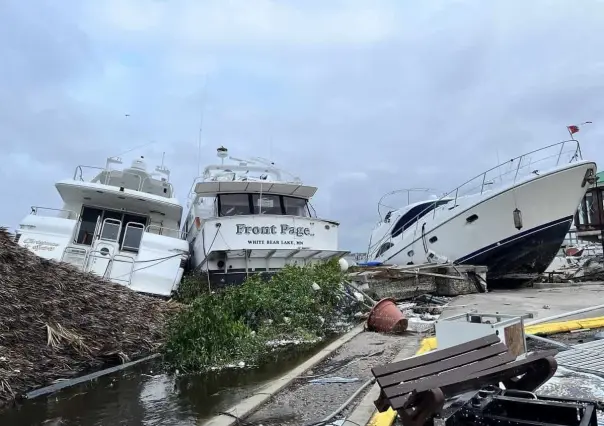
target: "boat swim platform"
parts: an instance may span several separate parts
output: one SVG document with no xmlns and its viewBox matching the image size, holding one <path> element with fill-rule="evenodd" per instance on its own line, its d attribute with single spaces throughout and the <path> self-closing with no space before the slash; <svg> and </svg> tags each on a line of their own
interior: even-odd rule
<svg viewBox="0 0 604 426">
<path fill-rule="evenodd" d="M 247 256 L 248 259 L 266 259 L 264 260 L 277 259 L 294 260 L 306 262 L 313 261 L 327 261 L 333 259 L 338 259 L 350 253 L 348 251 L 332 250 L 306 249 L 294 249 L 288 248 L 286 249 L 235 249 L 226 251 L 228 258 L 244 258 Z M 208 253 L 208 258 L 213 254 L 225 253 L 225 250 L 213 250 Z"/>
<path fill-rule="evenodd" d="M 487 266 L 440 264 L 428 263 L 430 264 L 400 266 L 394 265 L 368 266 L 356 266 L 348 275 L 348 279 L 358 287 L 374 295 L 376 299 L 389 298 L 400 300 L 413 298 L 419 295 L 428 293 L 433 295 L 450 297 L 476 293 L 483 293 L 487 291 L 487 283 L 486 278 Z"/>
</svg>

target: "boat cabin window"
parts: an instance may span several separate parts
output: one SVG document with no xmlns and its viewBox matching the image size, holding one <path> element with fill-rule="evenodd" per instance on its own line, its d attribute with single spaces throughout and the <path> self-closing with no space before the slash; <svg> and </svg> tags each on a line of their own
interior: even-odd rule
<svg viewBox="0 0 604 426">
<path fill-rule="evenodd" d="M 308 201 L 305 199 L 283 196 L 283 206 L 284 204 L 285 215 L 297 216 L 306 217 L 310 217 L 310 213 L 308 207 Z"/>
<path fill-rule="evenodd" d="M 91 246 L 96 238 L 107 241 L 113 241 L 118 242 L 120 246 L 120 250 L 138 252 L 141 241 L 147 221 L 147 217 L 138 215 L 84 206 L 82 210 L 79 229 L 74 243 Z"/>
<path fill-rule="evenodd" d="M 420 218 L 424 216 L 438 207 L 448 203 L 448 202 L 452 200 L 441 200 L 433 202 L 427 202 L 413 207 L 409 210 L 398 220 L 391 233 L 392 237 L 395 237 L 399 235 L 404 231 L 416 223 Z"/>
<path fill-rule="evenodd" d="M 249 194 L 220 194 L 219 197 L 219 216 L 225 216 L 250 215 L 251 213 Z"/>
<path fill-rule="evenodd" d="M 252 194 L 253 208 L 254 214 L 260 214 L 281 215 L 283 214 L 282 209 L 281 197 L 279 195 L 267 194 Z"/>
<path fill-rule="evenodd" d="M 229 216 L 259 214 L 278 215 L 289 215 L 303 217 L 311 217 L 307 199 L 271 194 L 251 194 L 218 194 L 218 206 L 219 216 Z"/>
</svg>

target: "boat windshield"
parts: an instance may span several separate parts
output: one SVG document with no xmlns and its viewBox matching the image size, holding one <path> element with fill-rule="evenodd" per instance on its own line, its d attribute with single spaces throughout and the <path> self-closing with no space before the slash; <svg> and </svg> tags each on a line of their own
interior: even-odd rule
<svg viewBox="0 0 604 426">
<path fill-rule="evenodd" d="M 219 216 L 226 216 L 249 215 L 260 215 L 264 214 L 271 215 L 286 215 L 304 217 L 311 217 L 307 199 L 271 194 L 218 194 Z"/>
<path fill-rule="evenodd" d="M 430 201 L 417 205 L 411 208 L 398 220 L 391 233 L 392 237 L 395 237 L 399 235 L 418 221 L 422 217 L 436 208 L 445 204 L 451 201 L 450 199 L 443 199 L 445 200 Z"/>
</svg>

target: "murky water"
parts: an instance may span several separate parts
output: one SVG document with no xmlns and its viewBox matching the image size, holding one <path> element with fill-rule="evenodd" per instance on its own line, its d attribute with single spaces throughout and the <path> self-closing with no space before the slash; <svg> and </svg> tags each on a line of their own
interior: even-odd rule
<svg viewBox="0 0 604 426">
<path fill-rule="evenodd" d="M 0 413 L 0 425 L 5 426 L 37 425 L 54 426 L 76 425 L 80 426 L 105 425 L 198 425 L 218 412 L 251 395 L 258 388 L 306 360 L 330 342 L 325 341 L 315 347 L 281 353 L 275 361 L 256 369 L 238 369 L 193 376 L 170 377 L 164 374 L 157 374 L 158 364 L 137 365 L 128 370 L 102 377 L 94 381 L 69 388 L 49 396 L 27 401 L 20 406 Z"/>
</svg>

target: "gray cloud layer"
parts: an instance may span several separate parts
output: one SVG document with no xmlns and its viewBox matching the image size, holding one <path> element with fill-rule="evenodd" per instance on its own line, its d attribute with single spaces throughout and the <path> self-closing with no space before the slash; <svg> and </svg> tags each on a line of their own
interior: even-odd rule
<svg viewBox="0 0 604 426">
<path fill-rule="evenodd" d="M 0 214 L 0 224 L 14 228 L 31 205 L 59 206 L 52 182 L 70 176 L 78 163 L 103 165 L 105 158 L 154 139 L 157 143 L 138 153 L 158 158 L 164 150 L 182 201 L 197 171 L 197 136 L 206 76 L 202 146 L 203 163 L 214 162 L 215 147 L 225 144 L 235 156 L 272 156 L 276 162 L 320 188 L 315 203 L 320 215 L 342 221 L 341 242 L 344 249 L 364 250 L 376 216 L 376 202 L 384 192 L 403 187 L 433 187 L 443 193 L 502 159 L 566 138 L 565 125 L 590 120 L 595 123 L 580 132 L 584 155 L 600 161 L 604 86 L 604 41 L 599 37 L 604 4 L 594 0 L 578 2 L 561 1 L 503 2 L 466 1 L 394 2 L 337 1 L 326 6 L 324 2 L 107 0 L 103 2 L 6 0 L 0 3 L 0 133 L 4 207 Z"/>
</svg>

